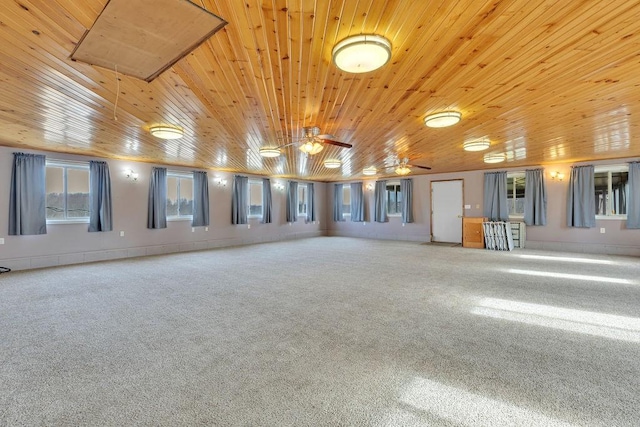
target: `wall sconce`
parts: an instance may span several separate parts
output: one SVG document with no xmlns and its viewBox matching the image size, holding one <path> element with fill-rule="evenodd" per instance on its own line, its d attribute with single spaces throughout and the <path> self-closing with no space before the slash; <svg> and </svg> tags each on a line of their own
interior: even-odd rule
<svg viewBox="0 0 640 427">
<path fill-rule="evenodd" d="M 132 170 L 126 170 L 125 173 L 126 178 L 130 180 L 137 181 L 139 174 L 135 172 Z"/>
<path fill-rule="evenodd" d="M 214 182 L 217 186 L 222 187 L 226 187 L 227 183 L 227 180 L 219 177 L 215 177 L 217 178 L 214 178 Z"/>
<path fill-rule="evenodd" d="M 564 175 L 563 173 L 560 173 L 556 171 L 553 171 L 549 173 L 552 180 L 563 181 Z"/>
<path fill-rule="evenodd" d="M 366 184 L 366 190 L 369 191 L 373 191 L 374 189 L 374 185 L 375 184 L 370 183 Z"/>
<path fill-rule="evenodd" d="M 283 191 L 284 189 L 284 185 L 281 183 L 277 182 L 274 184 L 274 188 L 278 191 Z"/>
</svg>

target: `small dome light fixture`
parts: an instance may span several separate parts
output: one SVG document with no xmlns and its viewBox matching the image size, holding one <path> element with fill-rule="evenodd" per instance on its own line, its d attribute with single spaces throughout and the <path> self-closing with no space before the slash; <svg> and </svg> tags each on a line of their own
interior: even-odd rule
<svg viewBox="0 0 640 427">
<path fill-rule="evenodd" d="M 504 153 L 499 153 L 495 154 L 485 154 L 484 157 L 484 162 L 490 164 L 495 163 L 499 163 L 504 161 L 506 157 Z"/>
<path fill-rule="evenodd" d="M 377 174 L 377 170 L 375 167 L 371 166 L 372 167 L 365 167 L 362 172 L 364 176 L 365 175 L 368 176 L 372 176 Z"/>
<path fill-rule="evenodd" d="M 327 168 L 333 169 L 338 168 L 341 166 L 341 161 L 336 159 L 329 159 L 324 161 L 324 166 Z"/>
<path fill-rule="evenodd" d="M 275 147 L 260 147 L 259 152 L 260 156 L 268 158 L 274 158 L 280 156 L 281 153 L 279 148 Z"/>
<path fill-rule="evenodd" d="M 160 124 L 162 125 L 154 125 L 149 128 L 149 132 L 155 137 L 168 140 L 173 139 L 178 139 L 182 137 L 184 132 L 182 127 L 173 125 Z"/>
<path fill-rule="evenodd" d="M 365 73 L 378 69 L 387 63 L 391 57 L 391 45 L 390 41 L 381 36 L 373 34 L 361 34 L 348 37 L 336 44 L 332 51 L 332 56 L 334 64 L 341 70 L 350 73 Z"/>
<path fill-rule="evenodd" d="M 451 126 L 457 124 L 461 119 L 461 113 L 457 111 L 443 111 L 426 116 L 424 120 L 426 126 L 434 128 L 438 128 Z"/>
<path fill-rule="evenodd" d="M 474 140 L 470 140 L 463 142 L 463 149 L 466 151 L 482 151 L 490 147 L 490 140 L 486 137 L 478 139 Z"/>
</svg>

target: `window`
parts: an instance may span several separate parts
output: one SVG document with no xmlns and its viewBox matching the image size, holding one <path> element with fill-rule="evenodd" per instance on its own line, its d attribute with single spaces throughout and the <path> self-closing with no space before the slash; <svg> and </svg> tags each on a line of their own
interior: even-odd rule
<svg viewBox="0 0 640 427">
<path fill-rule="evenodd" d="M 262 197 L 263 195 L 263 184 L 261 180 L 248 180 L 248 208 L 247 212 L 249 217 L 257 217 L 261 218 L 263 215 Z"/>
<path fill-rule="evenodd" d="M 402 196 L 400 184 L 399 182 L 391 182 L 386 185 L 386 197 L 387 215 L 401 215 L 402 211 Z"/>
<path fill-rule="evenodd" d="M 298 187 L 297 203 L 298 205 L 298 215 L 303 216 L 307 215 L 307 184 L 299 184 Z"/>
<path fill-rule="evenodd" d="M 351 206 L 350 189 L 350 185 L 346 184 L 344 185 L 343 186 L 343 199 L 342 203 L 343 217 L 346 216 L 350 216 L 351 212 L 350 211 Z"/>
<path fill-rule="evenodd" d="M 507 173 L 507 198 L 509 217 L 524 217 L 525 195 L 525 173 L 522 172 Z"/>
<path fill-rule="evenodd" d="M 56 222 L 88 222 L 89 218 L 89 168 L 88 164 L 77 164 L 61 162 L 46 162 L 46 217 L 47 221 Z"/>
<path fill-rule="evenodd" d="M 624 165 L 619 165 L 615 166 L 604 166 L 594 168 L 594 179 L 596 210 L 596 215 L 601 217 L 615 217 L 623 219 L 626 218 L 627 210 L 627 202 L 629 193 L 628 172 L 628 166 Z"/>
<path fill-rule="evenodd" d="M 184 218 L 192 219 L 193 211 L 193 178 L 192 174 L 167 171 L 167 217 L 173 219 Z"/>
</svg>

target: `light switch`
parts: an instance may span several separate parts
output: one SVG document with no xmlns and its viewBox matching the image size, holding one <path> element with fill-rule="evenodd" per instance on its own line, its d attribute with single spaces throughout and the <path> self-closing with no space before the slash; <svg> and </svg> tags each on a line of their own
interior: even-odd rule
<svg viewBox="0 0 640 427">
<path fill-rule="evenodd" d="M 464 204 L 464 209 L 471 209 L 471 205 L 469 204 L 465 205 Z"/>
</svg>

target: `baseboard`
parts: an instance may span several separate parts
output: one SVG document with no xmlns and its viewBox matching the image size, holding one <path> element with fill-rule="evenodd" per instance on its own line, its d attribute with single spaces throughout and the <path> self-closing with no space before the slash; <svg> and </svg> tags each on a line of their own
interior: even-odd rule
<svg viewBox="0 0 640 427">
<path fill-rule="evenodd" d="M 610 255 L 614 255 L 633 256 L 640 257 L 640 247 L 636 246 L 609 245 L 582 243 L 560 242 L 549 242 L 533 241 L 527 240 L 525 243 L 525 248 L 531 249 L 557 251 L 579 253 L 603 254 Z"/>
<path fill-rule="evenodd" d="M 253 238 L 225 238 L 202 241 L 116 249 L 75 253 L 6 259 L 0 260 L 0 265 L 9 268 L 13 271 L 52 267 L 129 258 L 159 255 L 221 248 L 265 243 L 325 236 L 327 231 L 321 230 L 319 231 L 300 232 L 267 236 L 261 236 Z"/>
</svg>

